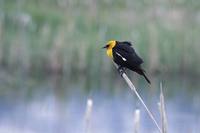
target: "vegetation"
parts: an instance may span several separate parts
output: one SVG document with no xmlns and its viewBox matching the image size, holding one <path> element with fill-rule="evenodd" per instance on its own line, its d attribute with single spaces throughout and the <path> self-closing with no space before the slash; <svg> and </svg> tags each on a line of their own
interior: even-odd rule
<svg viewBox="0 0 200 133">
<path fill-rule="evenodd" d="M 42 0 L 31 0 L 27 1 L 23 0 L 1 0 L 0 5 L 0 62 L 1 66 L 9 70 L 26 72 L 31 73 L 63 72 L 67 75 L 71 75 L 72 72 L 85 73 L 91 75 L 111 73 L 113 67 L 111 62 L 105 57 L 105 51 L 100 49 L 109 39 L 124 40 L 129 40 L 133 42 L 134 46 L 145 61 L 145 66 L 151 73 L 163 71 L 163 73 L 184 73 L 200 75 L 200 61 L 196 58 L 200 56 L 199 47 L 200 40 L 199 13 L 200 2 L 196 0 L 189 1 L 185 0 L 173 1 L 164 1 L 128 0 L 124 1 L 118 0 L 104 0 L 100 1 L 94 0 Z"/>
</svg>

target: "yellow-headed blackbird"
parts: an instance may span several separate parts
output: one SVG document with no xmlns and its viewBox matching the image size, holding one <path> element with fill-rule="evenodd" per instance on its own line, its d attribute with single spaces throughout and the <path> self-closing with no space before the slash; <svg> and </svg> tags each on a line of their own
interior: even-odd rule
<svg viewBox="0 0 200 133">
<path fill-rule="evenodd" d="M 126 41 L 121 42 L 119 41 L 111 40 L 113 41 L 109 41 L 103 48 L 106 48 L 107 50 L 106 52 L 109 58 L 110 56 L 114 61 L 115 63 L 119 65 L 119 70 L 122 69 L 127 68 L 143 76 L 150 85 L 150 81 L 145 74 L 144 68 L 143 70 L 141 66 L 141 65 L 143 62 L 143 61 L 136 53 L 130 42 Z"/>
</svg>

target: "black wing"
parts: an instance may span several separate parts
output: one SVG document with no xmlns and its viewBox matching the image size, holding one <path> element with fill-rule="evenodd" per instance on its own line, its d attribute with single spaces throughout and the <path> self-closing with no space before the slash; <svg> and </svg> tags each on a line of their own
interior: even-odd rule
<svg viewBox="0 0 200 133">
<path fill-rule="evenodd" d="M 143 63 L 143 60 L 138 56 L 133 48 L 132 46 L 131 48 L 131 43 L 127 42 L 120 42 L 122 43 L 118 43 L 113 49 L 113 54 L 114 60 L 117 64 L 127 68 L 132 69 L 138 66 Z"/>
<path fill-rule="evenodd" d="M 128 41 L 124 41 L 120 43 L 123 44 L 127 45 L 132 46 L 132 43 Z"/>
</svg>

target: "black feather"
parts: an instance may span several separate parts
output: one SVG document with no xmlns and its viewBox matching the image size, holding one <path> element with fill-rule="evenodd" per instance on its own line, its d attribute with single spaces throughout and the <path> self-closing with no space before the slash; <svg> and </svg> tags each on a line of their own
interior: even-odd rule
<svg viewBox="0 0 200 133">
<path fill-rule="evenodd" d="M 149 84 L 150 82 L 150 81 L 145 74 L 145 72 L 141 67 L 141 63 L 142 65 L 143 61 L 136 53 L 133 47 L 131 47 L 131 43 L 129 42 L 121 42 L 117 41 L 116 46 L 112 48 L 113 52 L 113 58 L 114 62 L 118 64 L 119 66 L 124 67 L 136 72 L 137 73 L 144 76 L 145 80 L 146 79 Z"/>
</svg>

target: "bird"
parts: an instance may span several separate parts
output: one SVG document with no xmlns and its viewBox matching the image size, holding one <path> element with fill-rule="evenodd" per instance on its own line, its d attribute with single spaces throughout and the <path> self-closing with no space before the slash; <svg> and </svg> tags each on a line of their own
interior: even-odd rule
<svg viewBox="0 0 200 133">
<path fill-rule="evenodd" d="M 133 71 L 144 77 L 149 84 L 151 84 L 150 80 L 148 78 L 145 73 L 145 71 L 142 67 L 141 65 L 144 61 L 139 57 L 132 46 L 132 43 L 128 41 L 121 41 L 111 40 L 106 43 L 106 45 L 102 48 L 106 49 L 106 53 L 108 57 L 109 57 L 119 66 L 118 71 L 123 70 L 123 71 L 128 68 L 128 69 Z"/>
</svg>

